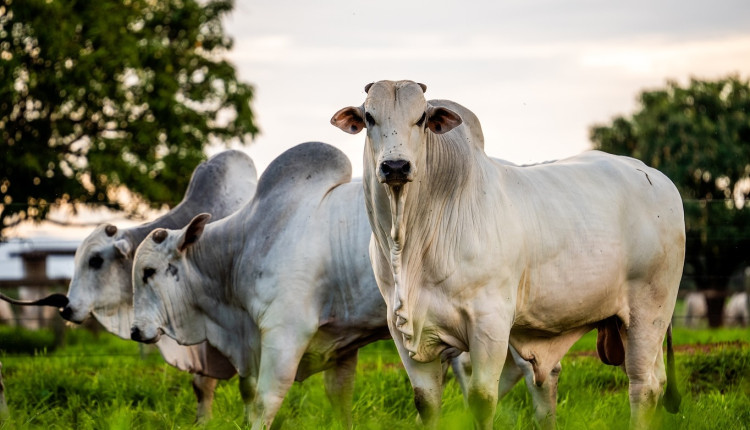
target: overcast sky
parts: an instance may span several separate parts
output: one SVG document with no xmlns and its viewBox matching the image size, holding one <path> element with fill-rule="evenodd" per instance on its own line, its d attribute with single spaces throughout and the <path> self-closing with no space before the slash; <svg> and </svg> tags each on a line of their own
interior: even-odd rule
<svg viewBox="0 0 750 430">
<path fill-rule="evenodd" d="M 477 113 L 484 131 L 487 154 L 521 164 L 571 156 L 589 148 L 588 128 L 595 123 L 605 123 L 615 115 L 632 113 L 640 90 L 664 86 L 668 78 L 685 84 L 691 76 L 713 79 L 735 73 L 746 79 L 750 73 L 750 4 L 747 0 L 729 1 L 555 1 L 391 1 L 344 1 L 238 0 L 233 13 L 226 20 L 226 30 L 236 41 L 230 56 L 243 80 L 256 86 L 254 108 L 262 134 L 247 150 L 261 170 L 283 151 L 303 141 L 318 140 L 332 144 L 348 153 L 356 175 L 361 175 L 364 134 L 349 136 L 329 124 L 329 119 L 340 108 L 364 102 L 364 84 L 381 79 L 411 79 L 428 85 L 427 98 L 446 98 L 460 103 Z"/>
<path fill-rule="evenodd" d="M 352 162 L 355 176 L 361 176 L 364 134 L 351 136 L 328 124 L 331 117 L 340 107 L 360 105 L 364 100 L 364 84 L 381 79 L 411 79 L 428 85 L 427 97 L 451 99 L 474 111 L 482 122 L 487 154 L 522 164 L 566 157 L 590 148 L 587 128 L 596 123 L 605 123 L 617 114 L 629 114 L 636 108 L 636 95 L 644 88 L 663 87 L 668 78 L 685 84 L 691 76 L 714 79 L 735 73 L 745 79 L 750 77 L 750 3 L 746 0 L 682 1 L 632 0 L 625 2 L 599 1 L 518 1 L 496 0 L 479 1 L 341 0 L 309 1 L 273 0 L 237 0 L 234 12 L 225 20 L 227 33 L 236 41 L 230 56 L 242 80 L 255 85 L 256 94 L 253 106 L 262 134 L 247 149 L 261 171 L 280 153 L 301 142 L 315 140 L 329 143 L 345 151 Z M 24 225 L 8 233 L 17 237 L 61 236 L 82 239 L 92 227 L 62 230 L 48 224 Z M 109 219 L 100 219 L 125 227 L 130 223 Z"/>
</svg>

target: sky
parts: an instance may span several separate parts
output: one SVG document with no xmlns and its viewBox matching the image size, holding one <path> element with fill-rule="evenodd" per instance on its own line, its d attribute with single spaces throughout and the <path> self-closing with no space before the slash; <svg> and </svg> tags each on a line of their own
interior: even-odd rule
<svg viewBox="0 0 750 430">
<path fill-rule="evenodd" d="M 632 0 L 625 2 L 583 0 L 553 1 L 526 0 L 432 1 L 346 1 L 236 0 L 235 9 L 225 20 L 225 32 L 234 39 L 234 49 L 227 54 L 242 80 L 255 86 L 253 109 L 262 134 L 244 150 L 252 156 L 260 172 L 284 150 L 302 142 L 316 140 L 332 144 L 349 155 L 355 176 L 361 176 L 364 134 L 349 135 L 329 124 L 330 117 L 342 107 L 362 105 L 365 85 L 372 81 L 408 79 L 427 84 L 426 98 L 454 100 L 475 112 L 482 124 L 487 154 L 521 164 L 569 157 L 590 148 L 587 129 L 594 124 L 608 123 L 615 115 L 629 115 L 637 108 L 636 97 L 641 90 L 663 87 L 669 78 L 685 85 L 691 77 L 714 80 L 734 73 L 750 79 L 750 4 L 747 0 L 681 1 Z M 54 225 L 24 225 L 9 232 L 11 236 L 30 237 L 62 236 L 81 240 L 93 227 L 61 230 Z M 100 221 L 115 221 L 119 227 L 129 226 L 107 214 Z"/>
<path fill-rule="evenodd" d="M 341 107 L 361 105 L 365 97 L 364 86 L 371 81 L 408 79 L 427 84 L 426 98 L 454 100 L 473 111 L 482 123 L 487 154 L 521 164 L 568 157 L 590 148 L 588 127 L 610 121 L 615 115 L 629 115 L 637 108 L 636 97 L 641 90 L 664 87 L 668 79 L 686 84 L 690 78 L 715 79 L 735 73 L 746 79 L 750 74 L 750 4 L 745 0 L 691 1 L 516 1 L 389 1 L 336 0 L 305 2 L 285 0 L 237 0 L 234 13 L 225 20 L 226 30 L 236 40 L 230 56 L 241 79 L 254 85 L 257 91 L 253 105 L 262 133 L 247 150 L 261 170 L 287 148 L 311 139 L 329 143 L 348 153 L 356 176 L 361 175 L 364 134 L 351 136 L 329 125 L 330 117 Z"/>
</svg>

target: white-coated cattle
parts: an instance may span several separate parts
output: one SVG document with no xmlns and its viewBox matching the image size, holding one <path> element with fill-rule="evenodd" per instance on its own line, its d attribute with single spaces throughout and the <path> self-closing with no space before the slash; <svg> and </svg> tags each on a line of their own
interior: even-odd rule
<svg viewBox="0 0 750 430">
<path fill-rule="evenodd" d="M 68 291 L 69 304 L 61 311 L 64 318 L 75 323 L 80 323 L 91 314 L 110 332 L 126 339 L 130 339 L 130 330 L 133 320 L 132 285 L 131 276 L 134 251 L 149 232 L 156 228 L 176 228 L 184 226 L 197 214 L 208 211 L 214 212 L 214 219 L 218 220 L 232 213 L 250 200 L 254 194 L 257 181 L 257 174 L 253 161 L 241 151 L 229 150 L 218 154 L 196 167 L 183 200 L 170 211 L 151 222 L 127 229 L 118 229 L 113 225 L 103 225 L 96 228 L 81 244 L 77 250 L 74 261 L 74 272 Z M 198 401 L 197 419 L 203 421 L 210 417 L 216 379 L 227 379 L 236 374 L 233 366 L 217 351 L 205 343 L 193 346 L 181 346 L 171 339 L 166 338 L 156 345 L 166 361 L 177 368 L 194 373 L 193 386 Z"/>
<path fill-rule="evenodd" d="M 2 377 L 1 368 L 2 370 L 2 365 L 0 362 L 0 426 L 6 421 L 9 416 L 9 412 L 5 395 L 5 388 L 4 383 Z"/>
<path fill-rule="evenodd" d="M 697 327 L 701 322 L 706 320 L 708 313 L 708 309 L 705 295 L 701 292 L 691 292 L 686 295 L 684 300 L 685 306 L 685 324 L 689 327 Z"/>
<path fill-rule="evenodd" d="M 334 408 L 347 427 L 351 426 L 351 406 L 358 347 L 389 336 L 384 303 L 375 281 L 368 253 L 371 232 L 364 205 L 363 189 L 360 182 L 351 182 L 351 164 L 341 151 L 322 143 L 306 143 L 292 148 L 274 160 L 261 177 L 254 200 L 236 213 L 222 221 L 205 226 L 208 215 L 197 217 L 183 230 L 156 230 L 137 250 L 134 265 L 134 287 L 136 314 L 133 337 L 142 341 L 156 341 L 164 333 L 183 344 L 209 341 L 228 357 L 239 371 L 241 392 L 246 403 L 247 418 L 255 428 L 270 425 L 291 383 L 303 380 L 313 373 L 324 371 L 326 390 Z M 501 390 L 504 394 L 523 376 L 523 370 L 510 361 L 502 375 Z M 537 409 L 554 414 L 548 405 L 554 402 L 553 383 L 546 392 L 539 388 L 531 392 Z M 532 384 L 533 374 L 528 372 L 527 385 Z"/>
<path fill-rule="evenodd" d="M 230 360 L 240 374 L 240 391 L 246 406 L 247 418 L 254 428 L 269 427 L 293 380 L 302 381 L 315 372 L 325 371 L 326 391 L 337 411 L 345 417 L 349 415 L 358 348 L 389 335 L 384 323 L 385 308 L 374 281 L 365 244 L 371 235 L 365 213 L 360 183 L 351 183 L 351 164 L 342 152 L 322 143 L 305 143 L 292 148 L 275 159 L 260 178 L 254 199 L 234 215 L 205 226 L 208 215 L 198 216 L 183 230 L 155 230 L 138 248 L 134 263 L 135 323 L 133 327 L 133 339 L 147 342 L 163 338 L 162 332 L 184 344 L 192 344 L 208 340 Z"/>
<path fill-rule="evenodd" d="M 337 111 L 330 122 L 347 132 L 356 133 L 366 128 L 363 182 L 368 213 L 374 234 L 370 252 L 378 285 L 387 303 L 389 326 L 413 386 L 420 417 L 430 425 L 436 426 L 441 397 L 439 357 L 453 350 L 469 351 L 473 371 L 469 385 L 469 403 L 478 428 L 491 428 L 497 400 L 497 383 L 510 343 L 533 367 L 538 383 L 543 384 L 550 370 L 585 332 L 599 328 L 598 349 L 603 362 L 622 365 L 628 376 L 632 427 L 646 428 L 666 381 L 665 406 L 674 411 L 678 403 L 671 353 L 671 320 L 683 266 L 685 237 L 682 203 L 676 188 L 664 175 L 634 159 L 592 151 L 565 160 L 524 168 L 495 162 L 484 153 L 483 143 L 472 139 L 472 130 L 479 122 L 466 108 L 448 100 L 424 100 L 425 86 L 409 81 L 382 81 L 367 86 L 365 104 Z M 663 362 L 662 343 L 668 337 L 668 373 Z"/>
<path fill-rule="evenodd" d="M 750 323 L 750 316 L 748 304 L 748 293 L 743 292 L 732 295 L 724 308 L 724 324 L 727 326 L 738 326 L 747 327 Z"/>
</svg>

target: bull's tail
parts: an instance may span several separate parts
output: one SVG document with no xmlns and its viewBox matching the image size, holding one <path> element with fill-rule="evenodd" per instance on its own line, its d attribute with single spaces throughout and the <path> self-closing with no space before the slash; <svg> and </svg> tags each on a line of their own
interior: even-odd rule
<svg viewBox="0 0 750 430">
<path fill-rule="evenodd" d="M 68 297 L 62 294 L 55 293 L 41 299 L 33 301 L 27 301 L 17 300 L 0 293 L 0 299 L 15 305 L 28 306 L 48 306 L 56 308 L 60 308 L 65 307 L 68 303 Z"/>
<path fill-rule="evenodd" d="M 668 325 L 667 336 L 667 380 L 665 392 L 663 399 L 663 405 L 667 411 L 674 414 L 678 412 L 681 401 L 681 396 L 677 390 L 674 357 L 672 341 L 672 324 Z"/>
</svg>

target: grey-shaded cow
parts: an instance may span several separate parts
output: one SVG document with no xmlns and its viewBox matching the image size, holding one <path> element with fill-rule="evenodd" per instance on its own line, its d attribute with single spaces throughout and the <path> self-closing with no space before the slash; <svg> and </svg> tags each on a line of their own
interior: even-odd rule
<svg viewBox="0 0 750 430">
<path fill-rule="evenodd" d="M 532 366 L 539 385 L 577 339 L 598 327 L 600 356 L 605 363 L 622 365 L 628 375 L 632 426 L 645 428 L 667 381 L 665 404 L 673 411 L 676 407 L 671 341 L 667 343 L 669 372 L 665 372 L 662 349 L 665 336 L 671 339 L 671 320 L 684 261 L 685 237 L 682 203 L 675 186 L 664 175 L 634 159 L 593 151 L 568 159 L 536 166 L 520 167 L 499 163 L 486 156 L 482 143 L 472 138 L 471 130 L 478 122 L 468 109 L 448 100 L 425 101 L 426 86 L 409 81 L 382 81 L 367 86 L 365 104 L 337 111 L 330 122 L 350 134 L 366 129 L 363 186 L 374 238 L 370 251 L 376 278 L 387 305 L 389 326 L 413 386 L 419 413 L 429 425 L 436 425 L 442 395 L 439 358 L 454 351 L 469 351 L 473 370 L 469 386 L 469 401 L 478 428 L 491 428 L 498 394 L 497 385 L 510 343 Z"/>
<path fill-rule="evenodd" d="M 389 337 L 385 315 L 385 305 L 376 285 L 368 253 L 371 232 L 365 209 L 361 182 L 351 182 L 351 165 L 342 152 L 323 143 L 306 143 L 293 148 L 278 157 L 262 175 L 254 200 L 240 211 L 222 221 L 205 226 L 208 215 L 197 217 L 183 230 L 156 230 L 139 246 L 134 265 L 134 283 L 136 314 L 133 338 L 144 341 L 155 341 L 164 333 L 184 344 L 209 341 L 225 354 L 238 369 L 248 418 L 254 428 L 270 425 L 292 381 L 303 380 L 315 372 L 324 371 L 326 390 L 337 413 L 351 427 L 351 405 L 358 348 L 376 340 Z M 509 362 L 500 388 L 504 394 L 523 376 L 522 369 Z M 535 403 L 547 403 L 534 396 Z"/>
<path fill-rule="evenodd" d="M 197 214 L 208 211 L 214 213 L 214 219 L 218 220 L 234 212 L 253 197 L 257 182 L 257 174 L 253 161 L 241 151 L 229 150 L 218 154 L 196 167 L 183 200 L 169 212 L 151 222 L 127 229 L 118 229 L 112 225 L 100 225 L 83 241 L 77 250 L 74 261 L 74 273 L 68 291 L 69 304 L 61 311 L 64 318 L 75 323 L 80 323 L 91 314 L 110 332 L 126 339 L 130 339 L 130 330 L 133 320 L 132 289 L 131 273 L 134 252 L 146 235 L 156 228 L 176 228 L 184 226 Z M 166 361 L 177 368 L 194 373 L 193 385 L 198 402 L 197 415 L 198 421 L 209 418 L 217 378 L 228 379 L 235 374 L 234 367 L 215 349 L 205 343 L 193 346 L 181 346 L 171 339 L 167 338 L 156 344 Z"/>
<path fill-rule="evenodd" d="M 701 292 L 691 292 L 686 295 L 684 300 L 685 308 L 685 324 L 689 327 L 697 327 L 700 323 L 702 321 L 706 320 L 708 313 L 708 309 L 705 294 Z"/>
<path fill-rule="evenodd" d="M 724 308 L 724 324 L 727 326 L 736 326 L 747 327 L 750 323 L 750 317 L 748 299 L 748 293 L 744 292 L 736 293 L 731 296 Z"/>
</svg>

